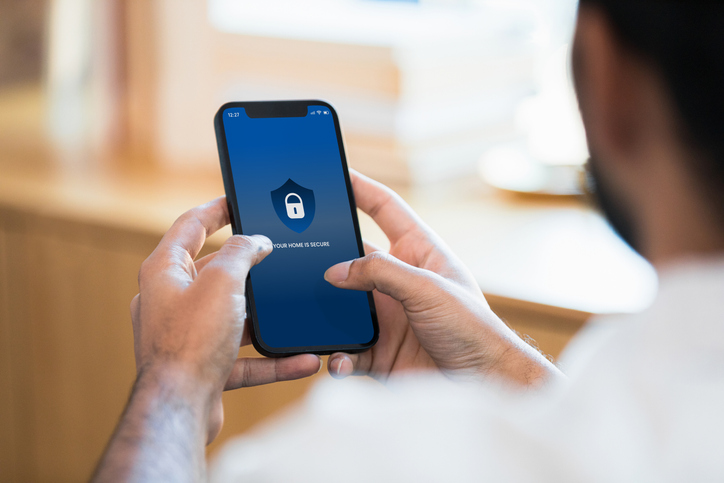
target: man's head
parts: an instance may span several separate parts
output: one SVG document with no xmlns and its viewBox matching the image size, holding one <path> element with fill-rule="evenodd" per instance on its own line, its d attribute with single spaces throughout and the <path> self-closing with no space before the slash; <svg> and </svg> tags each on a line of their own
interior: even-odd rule
<svg viewBox="0 0 724 483">
<path fill-rule="evenodd" d="M 573 67 L 579 101 L 592 156 L 590 167 L 601 207 L 621 236 L 644 255 L 656 262 L 687 254 L 724 251 L 724 2 L 653 0 L 581 0 L 573 54 Z"/>
</svg>

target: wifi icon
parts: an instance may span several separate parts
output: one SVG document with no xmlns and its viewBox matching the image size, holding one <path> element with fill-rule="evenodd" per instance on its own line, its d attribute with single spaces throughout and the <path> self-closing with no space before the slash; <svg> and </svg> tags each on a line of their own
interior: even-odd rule
<svg viewBox="0 0 724 483">
<path fill-rule="evenodd" d="M 318 115 L 321 114 L 321 110 L 318 110 L 316 111 Z"/>
</svg>

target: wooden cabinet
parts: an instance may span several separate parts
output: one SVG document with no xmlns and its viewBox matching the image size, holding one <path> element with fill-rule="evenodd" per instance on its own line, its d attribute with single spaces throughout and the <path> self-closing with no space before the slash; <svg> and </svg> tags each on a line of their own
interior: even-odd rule
<svg viewBox="0 0 724 483">
<path fill-rule="evenodd" d="M 18 481 L 77 481 L 88 477 L 93 460 L 99 455 L 115 423 L 113 413 L 120 414 L 134 375 L 131 328 L 128 316 L 128 302 L 136 292 L 135 279 L 138 265 L 155 240 L 149 236 L 137 237 L 111 230 L 3 209 L 0 213 L 0 236 L 2 240 L 3 344 L 9 391 L 4 392 L 3 405 L 9 406 L 8 442 L 13 449 L 12 459 L 1 467 L 12 469 Z"/>
</svg>

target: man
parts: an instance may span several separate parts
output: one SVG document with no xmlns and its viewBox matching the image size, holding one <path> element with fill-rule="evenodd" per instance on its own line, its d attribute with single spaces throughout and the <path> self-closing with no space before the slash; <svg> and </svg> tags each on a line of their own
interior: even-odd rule
<svg viewBox="0 0 724 483">
<path fill-rule="evenodd" d="M 652 307 L 642 314 L 591 324 L 567 351 L 568 377 L 524 343 L 492 313 L 471 276 L 440 239 L 393 192 L 360 175 L 352 175 L 358 207 L 370 214 L 391 240 L 389 254 L 370 247 L 366 257 L 331 267 L 324 276 L 331 285 L 352 290 L 374 290 L 381 328 L 379 343 L 369 352 L 357 355 L 333 354 L 328 363 L 332 375 L 370 374 L 388 385 L 326 383 L 315 389 L 306 404 L 272 427 L 226 447 L 210 472 L 213 481 L 401 481 L 724 481 L 724 416 L 724 154 L 724 7 L 720 2 L 631 0 L 581 0 L 574 46 L 574 74 L 592 159 L 590 166 L 601 206 L 618 232 L 659 269 L 660 292 Z M 193 262 L 206 236 L 229 221 L 222 198 L 182 215 L 142 267 L 139 278 L 140 292 L 132 304 L 138 376 L 129 404 L 96 473 L 95 480 L 192 480 L 205 478 L 204 444 L 217 434 L 222 423 L 221 392 L 226 389 L 307 376 L 318 371 L 320 360 L 312 354 L 277 360 L 235 360 L 238 344 L 247 344 L 243 292 L 246 272 L 272 250 L 265 237 L 231 237 L 218 253 Z"/>
</svg>

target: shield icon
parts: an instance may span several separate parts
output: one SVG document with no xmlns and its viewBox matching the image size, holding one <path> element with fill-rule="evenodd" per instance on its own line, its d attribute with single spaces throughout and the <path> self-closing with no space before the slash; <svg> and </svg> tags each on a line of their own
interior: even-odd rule
<svg viewBox="0 0 724 483">
<path fill-rule="evenodd" d="M 307 229 L 312 223 L 315 213 L 315 199 L 313 191 L 303 187 L 289 178 L 282 186 L 270 193 L 273 206 L 280 220 L 289 228 L 297 233 L 301 233 Z"/>
</svg>

